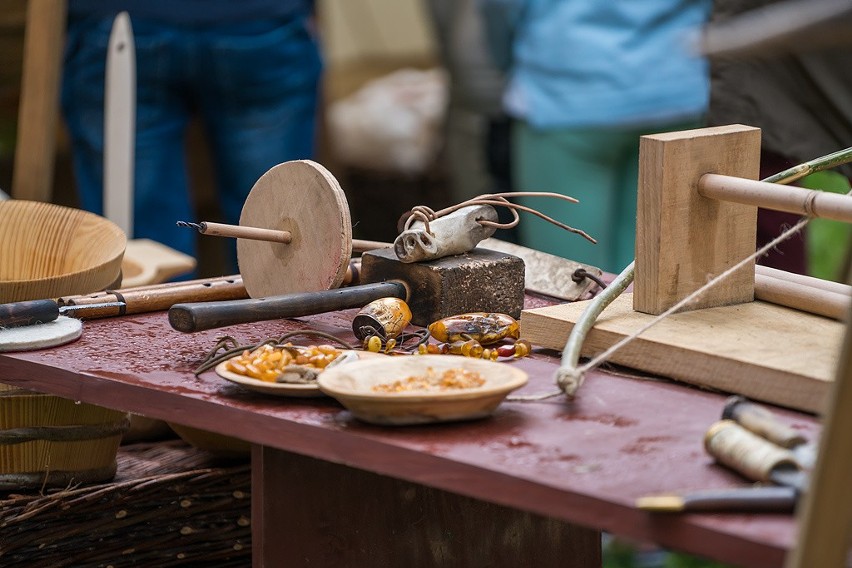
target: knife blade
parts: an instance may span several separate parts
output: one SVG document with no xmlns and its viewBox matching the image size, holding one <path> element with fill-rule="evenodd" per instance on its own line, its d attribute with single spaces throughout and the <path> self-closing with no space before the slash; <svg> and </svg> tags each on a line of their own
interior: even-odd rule
<svg viewBox="0 0 852 568">
<path fill-rule="evenodd" d="M 108 44 L 105 81 L 104 134 L 104 216 L 122 228 L 130 239 L 133 235 L 133 206 L 135 159 L 135 98 L 136 86 L 135 47 L 129 14 L 121 11 L 114 20 Z"/>
</svg>

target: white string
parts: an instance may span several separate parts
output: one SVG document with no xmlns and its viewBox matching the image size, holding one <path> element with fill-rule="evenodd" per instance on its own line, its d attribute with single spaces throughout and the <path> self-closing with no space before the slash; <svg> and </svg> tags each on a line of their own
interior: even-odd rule
<svg viewBox="0 0 852 568">
<path fill-rule="evenodd" d="M 593 358 L 584 365 L 578 367 L 577 371 L 581 375 L 605 362 L 610 356 L 635 339 L 643 333 L 667 317 L 673 314 L 695 300 L 708 290 L 759 257 L 767 253 L 774 247 L 799 231 L 809 222 L 811 218 L 805 217 L 796 224 L 762 247 L 755 252 L 712 279 L 702 286 L 650 321 L 630 335 L 623 338 Z"/>
</svg>

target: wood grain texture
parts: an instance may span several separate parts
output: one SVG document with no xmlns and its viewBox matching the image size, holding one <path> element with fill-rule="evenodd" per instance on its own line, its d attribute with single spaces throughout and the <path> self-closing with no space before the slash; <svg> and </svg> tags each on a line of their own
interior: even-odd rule
<svg viewBox="0 0 852 568">
<path fill-rule="evenodd" d="M 830 396 L 822 408 L 825 418 L 816 465 L 811 477 L 811 490 L 805 497 L 798 514 L 800 530 L 797 543 L 787 560 L 786 567 L 795 568 L 847 566 L 850 543 L 852 536 L 852 487 L 849 482 L 852 476 L 852 328 L 847 328 L 837 367 L 837 372 Z"/>
<path fill-rule="evenodd" d="M 344 193 L 337 181 L 329 171 L 319 164 L 306 160 L 284 162 L 270 169 L 255 184 L 245 202 L 240 219 L 240 225 L 291 232 L 292 242 L 288 244 L 242 239 L 237 240 L 237 250 L 240 273 L 247 291 L 252 298 L 256 298 L 300 292 L 327 290 L 338 287 L 342 283 L 348 267 L 352 249 L 352 232 L 348 204 Z"/>
<path fill-rule="evenodd" d="M 268 567 L 306 565 L 382 568 L 411 567 L 466 567 L 487 566 L 494 568 L 526 566 L 572 568 L 585 568 L 601 565 L 600 532 L 559 521 L 348 467 L 256 445 L 253 456 L 252 526 L 269 527 L 259 539 L 253 539 L 254 565 Z M 292 523 L 293 511 L 300 511 L 300 523 Z"/>
<path fill-rule="evenodd" d="M 122 260 L 126 244 L 126 237 L 119 227 L 100 216 L 80 210 L 47 203 L 14 199 L 0 202 L 0 302 L 4 303 L 35 299 L 54 298 L 65 295 L 90 293 L 102 290 L 116 282 L 120 274 Z"/>
<path fill-rule="evenodd" d="M 634 309 L 649 314 L 659 314 L 707 282 L 708 278 L 719 274 L 755 251 L 756 207 L 718 201 L 702 197 L 698 192 L 698 181 L 704 173 L 718 173 L 756 180 L 759 170 L 760 129 L 740 125 L 726 126 L 644 136 L 640 140 L 639 185 L 638 196 Z M 753 262 L 730 278 L 716 286 L 692 305 L 690 309 L 747 302 L 753 300 Z"/>
<path fill-rule="evenodd" d="M 59 88 L 66 13 L 66 0 L 28 0 L 22 78 L 12 193 L 14 198 L 41 201 L 51 200 L 56 140 L 56 129 L 59 110 Z"/>
<path fill-rule="evenodd" d="M 612 355 L 612 362 L 700 386 L 709 387 L 763 401 L 810 412 L 820 411 L 824 406 L 833 377 L 844 327 L 840 322 L 763 302 L 741 304 L 673 314 Z M 527 310 L 521 314 L 521 336 L 536 346 L 562 350 L 572 327 L 588 301 Z M 623 294 L 607 308 L 588 336 L 582 350 L 584 356 L 596 355 L 654 318 L 631 309 L 631 294 Z"/>
</svg>

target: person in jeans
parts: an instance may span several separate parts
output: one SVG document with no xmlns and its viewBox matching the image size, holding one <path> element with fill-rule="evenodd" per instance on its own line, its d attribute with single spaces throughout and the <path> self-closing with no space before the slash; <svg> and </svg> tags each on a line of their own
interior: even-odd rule
<svg viewBox="0 0 852 568">
<path fill-rule="evenodd" d="M 257 179 L 272 166 L 285 161 L 313 157 L 319 81 L 322 65 L 318 43 L 312 28 L 313 0 L 121 0 L 107 3 L 99 0 L 69 0 L 67 33 L 62 86 L 62 110 L 71 138 L 74 168 L 81 208 L 102 214 L 105 77 L 108 40 L 115 16 L 123 10 L 129 12 L 136 50 L 136 122 L 134 220 L 134 238 L 149 238 L 196 257 L 196 232 L 175 225 L 178 220 L 193 220 L 196 215 L 189 187 L 185 146 L 187 127 L 194 115 L 201 118 L 216 174 L 218 203 L 226 223 L 238 223 L 243 203 Z"/>
</svg>

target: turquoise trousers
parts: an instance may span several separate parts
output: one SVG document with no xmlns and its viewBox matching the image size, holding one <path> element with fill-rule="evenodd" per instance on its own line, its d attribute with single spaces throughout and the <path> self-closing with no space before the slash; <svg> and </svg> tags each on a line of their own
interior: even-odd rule
<svg viewBox="0 0 852 568">
<path fill-rule="evenodd" d="M 639 141 L 641 135 L 701 127 L 701 121 L 644 127 L 538 130 L 520 121 L 513 125 L 513 159 L 515 190 L 520 191 L 544 191 L 560 193 L 579 199 L 576 204 L 554 198 L 532 197 L 517 199 L 520 204 L 536 209 L 565 224 L 583 230 L 597 240 L 596 244 L 530 214 L 522 212 L 519 227 L 520 244 L 597 267 L 609 272 L 618 273 L 635 258 L 636 215 Z"/>
</svg>

